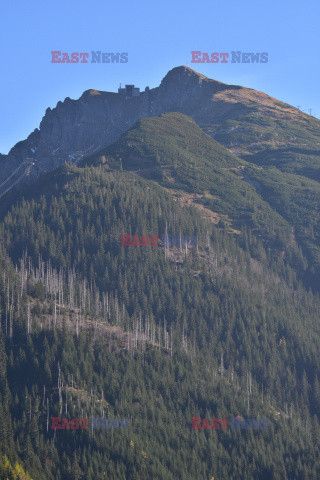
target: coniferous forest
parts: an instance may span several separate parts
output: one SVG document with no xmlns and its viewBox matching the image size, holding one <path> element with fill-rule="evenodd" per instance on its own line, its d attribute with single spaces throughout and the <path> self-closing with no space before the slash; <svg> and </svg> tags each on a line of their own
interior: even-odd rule
<svg viewBox="0 0 320 480">
<path fill-rule="evenodd" d="M 19 190 L 14 188 L 0 202 L 0 479 L 65 480 L 133 479 L 186 480 L 202 479 L 305 480 L 320 478 L 320 394 L 319 185 L 315 175 L 304 176 L 293 160 L 290 172 L 257 160 L 237 157 L 202 131 L 192 119 L 178 112 L 141 120 L 112 145 L 83 159 L 78 166 L 67 163 Z M 175 245 L 135 241 L 131 247 L 121 243 L 124 234 L 136 238 L 172 236 L 180 240 Z M 92 418 L 128 419 L 128 428 L 93 429 Z M 89 420 L 89 428 L 52 429 L 52 418 Z M 266 419 L 268 428 L 231 428 L 231 419 L 240 416 L 247 419 Z M 213 428 L 211 419 L 229 419 L 229 428 Z M 208 419 L 199 429 L 191 429 L 193 417 Z M 198 240 L 191 246 L 181 241 L 189 236 Z"/>
</svg>

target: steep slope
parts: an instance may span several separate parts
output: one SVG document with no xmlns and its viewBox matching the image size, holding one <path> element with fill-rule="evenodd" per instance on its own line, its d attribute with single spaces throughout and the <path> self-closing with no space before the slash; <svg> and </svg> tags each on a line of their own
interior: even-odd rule
<svg viewBox="0 0 320 480">
<path fill-rule="evenodd" d="M 288 267 L 286 282 L 270 269 L 266 260 L 256 261 L 249 254 L 253 246 L 266 258 L 263 245 L 249 236 L 242 250 L 224 230 L 201 219 L 195 209 L 183 207 L 153 181 L 143 179 L 133 172 L 108 172 L 99 167 L 81 169 L 69 166 L 59 169 L 25 193 L 25 199 L 12 208 L 1 225 L 1 237 L 10 256 L 19 267 L 16 271 L 0 249 L 0 283 L 1 325 L 4 338 L 0 341 L 0 375 L 8 381 L 0 383 L 2 414 L 0 441 L 6 436 L 17 450 L 33 479 L 98 478 L 129 479 L 148 478 L 192 480 L 197 477 L 252 480 L 257 478 L 275 480 L 282 477 L 307 479 L 319 473 L 319 356 L 319 298 L 301 287 Z M 101 415 L 108 410 L 111 416 L 132 418 L 128 432 L 58 432 L 46 431 L 48 405 L 51 416 L 84 417 Z M 166 229 L 170 234 L 199 235 L 199 244 L 197 249 L 121 246 L 122 233 L 161 235 Z M 230 418 L 238 414 L 252 418 L 268 417 L 269 427 L 266 431 L 191 430 L 191 417 Z M 114 326 L 114 335 L 105 336 L 99 325 Z M 64 317 L 63 331 L 55 322 L 57 317 Z M 123 340 L 115 337 L 120 328 L 126 332 Z"/>
<path fill-rule="evenodd" d="M 281 255 L 286 257 L 286 262 L 294 268 L 298 276 L 315 289 L 319 289 L 320 253 L 320 218 L 319 214 L 320 192 L 320 183 L 303 176 L 282 171 L 268 165 L 259 166 L 249 162 L 250 156 L 244 160 L 232 154 L 202 131 L 190 117 L 175 112 L 155 117 L 142 119 L 115 143 L 90 157 L 83 164 L 103 165 L 108 170 L 121 168 L 135 171 L 143 177 L 154 180 L 182 202 L 187 198 L 198 207 L 200 213 L 210 217 L 210 211 L 215 221 L 226 226 L 230 232 L 240 232 L 245 228 L 263 239 L 265 246 L 269 248 L 269 257 Z"/>
<path fill-rule="evenodd" d="M 112 168 L 117 169 L 121 168 L 138 172 L 143 177 L 154 180 L 163 186 L 172 190 L 200 194 L 199 201 L 207 205 L 215 212 L 230 216 L 235 227 L 240 228 L 245 225 L 268 231 L 268 225 L 273 224 L 284 229 L 289 227 L 284 220 L 263 201 L 253 187 L 247 182 L 243 181 L 243 170 L 250 164 L 238 158 L 202 131 L 191 118 L 179 113 L 163 114 L 159 117 L 142 119 L 138 122 L 114 144 L 100 151 L 86 159 L 81 164 L 103 165 L 108 169 Z M 261 215 L 255 215 L 256 210 L 261 211 Z"/>
<path fill-rule="evenodd" d="M 247 160 L 247 161 L 263 167 L 273 166 L 282 171 L 288 173 L 292 173 L 306 177 L 320 182 L 320 150 L 299 148 L 291 147 L 293 148 L 266 150 L 260 153 L 252 155 L 243 155 L 240 157 Z"/>
<path fill-rule="evenodd" d="M 119 140 L 110 146 L 97 152 L 83 162 L 90 164 L 90 160 L 97 159 L 103 156 L 112 156 L 123 159 L 122 163 L 123 168 L 131 170 L 138 169 L 163 167 L 175 165 L 188 167 L 193 164 L 210 166 L 215 166 L 219 168 L 236 167 L 240 165 L 239 159 L 203 132 L 192 118 L 178 113 L 169 113 L 155 117 L 145 118 L 139 121 L 126 133 L 121 136 Z"/>
</svg>

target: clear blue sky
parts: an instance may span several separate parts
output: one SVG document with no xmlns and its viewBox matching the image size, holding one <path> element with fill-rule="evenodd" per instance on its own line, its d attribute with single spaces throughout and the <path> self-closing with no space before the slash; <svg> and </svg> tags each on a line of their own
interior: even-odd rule
<svg viewBox="0 0 320 480">
<path fill-rule="evenodd" d="M 0 36 L 2 48 L 0 81 L 1 85 L 0 106 L 1 115 L 0 152 L 5 154 L 16 142 L 25 138 L 38 126 L 48 106 L 52 108 L 67 96 L 76 100 L 86 89 L 94 88 L 99 90 L 116 91 L 120 80 L 124 83 L 134 83 L 141 88 L 157 86 L 168 70 L 176 66 L 187 64 L 209 77 L 228 83 L 241 85 L 257 89 L 295 106 L 300 105 L 304 111 L 311 107 L 315 116 L 320 117 L 319 83 L 320 77 L 320 43 L 319 39 L 320 23 L 320 4 L 318 0 L 299 1 L 285 0 L 264 2 L 231 0 L 225 2 L 213 0 L 195 2 L 190 0 L 134 1 L 60 1 L 50 2 L 34 0 L 28 2 L 17 0 L 2 3 Z M 210 53 L 237 50 L 244 52 L 269 52 L 269 61 L 265 64 L 191 64 L 191 49 Z M 51 64 L 51 50 L 67 52 L 88 52 L 100 50 L 104 52 L 129 52 L 129 62 L 121 64 Z"/>
</svg>

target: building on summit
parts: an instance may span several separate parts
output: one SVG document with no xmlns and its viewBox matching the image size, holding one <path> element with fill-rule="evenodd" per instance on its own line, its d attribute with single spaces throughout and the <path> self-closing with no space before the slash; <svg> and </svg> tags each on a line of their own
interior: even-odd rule
<svg viewBox="0 0 320 480">
<path fill-rule="evenodd" d="M 140 88 L 138 88 L 133 85 L 125 85 L 125 88 L 121 88 L 121 84 L 120 82 L 120 86 L 118 89 L 118 93 L 126 96 L 126 100 L 133 97 L 140 96 Z"/>
</svg>

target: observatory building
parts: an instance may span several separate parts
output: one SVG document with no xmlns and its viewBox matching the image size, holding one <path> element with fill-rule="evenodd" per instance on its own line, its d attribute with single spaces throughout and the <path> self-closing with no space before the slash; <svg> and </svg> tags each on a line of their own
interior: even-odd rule
<svg viewBox="0 0 320 480">
<path fill-rule="evenodd" d="M 120 86 L 118 89 L 118 93 L 124 95 L 125 95 L 126 99 L 132 98 L 138 96 L 140 96 L 140 88 L 138 88 L 133 85 L 125 85 L 125 88 L 121 88 L 121 84 L 120 82 Z"/>
</svg>

